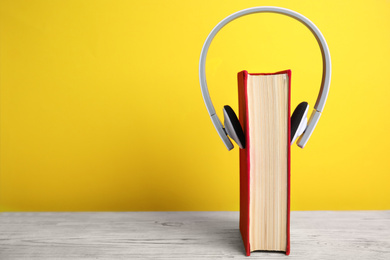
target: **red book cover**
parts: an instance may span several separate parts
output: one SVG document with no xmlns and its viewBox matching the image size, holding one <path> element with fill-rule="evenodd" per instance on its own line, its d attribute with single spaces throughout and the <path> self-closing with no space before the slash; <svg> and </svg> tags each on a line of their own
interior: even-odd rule
<svg viewBox="0 0 390 260">
<path fill-rule="evenodd" d="M 251 251 L 249 237 L 249 226 L 250 218 L 249 220 L 250 192 L 250 175 L 249 171 L 250 167 L 250 156 L 249 151 L 250 143 L 248 130 L 249 126 L 247 100 L 247 83 L 248 75 L 264 75 L 287 74 L 289 78 L 288 89 L 288 139 L 287 178 L 287 240 L 286 255 L 289 255 L 290 251 L 290 188 L 291 184 L 290 179 L 291 176 L 290 171 L 290 141 L 291 129 L 290 121 L 291 113 L 290 109 L 291 91 L 291 69 L 274 73 L 258 73 L 250 74 L 246 71 L 242 71 L 238 73 L 238 90 L 239 112 L 239 120 L 245 134 L 246 140 L 246 145 L 245 149 L 240 149 L 240 215 L 239 226 L 247 256 L 250 256 Z"/>
</svg>

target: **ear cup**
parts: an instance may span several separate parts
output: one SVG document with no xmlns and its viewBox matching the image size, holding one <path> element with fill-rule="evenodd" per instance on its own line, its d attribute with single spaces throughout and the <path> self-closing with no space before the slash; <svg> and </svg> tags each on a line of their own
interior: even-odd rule
<svg viewBox="0 0 390 260">
<path fill-rule="evenodd" d="M 301 135 L 305 130 L 307 125 L 307 115 L 309 106 L 307 102 L 301 102 L 296 108 L 293 113 L 291 117 L 291 144 L 295 141 L 297 137 Z"/>
<path fill-rule="evenodd" d="M 224 106 L 223 112 L 224 114 L 224 123 L 225 129 L 230 138 L 232 138 L 238 145 L 241 149 L 245 149 L 245 136 L 243 130 L 239 121 L 236 115 L 233 110 L 230 106 Z"/>
</svg>

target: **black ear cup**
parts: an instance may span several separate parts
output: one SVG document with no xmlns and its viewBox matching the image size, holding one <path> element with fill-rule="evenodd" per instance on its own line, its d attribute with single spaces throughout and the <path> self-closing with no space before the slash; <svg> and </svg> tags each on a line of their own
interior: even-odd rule
<svg viewBox="0 0 390 260">
<path fill-rule="evenodd" d="M 224 123 L 225 129 L 230 138 L 232 138 L 238 145 L 241 149 L 245 149 L 245 136 L 243 130 L 239 121 L 236 115 L 233 110 L 230 106 L 224 106 Z"/>
<path fill-rule="evenodd" d="M 307 121 L 308 102 L 301 102 L 296 108 L 293 113 L 291 117 L 291 142 L 294 142 L 297 137 L 303 133 L 304 129 L 301 129 L 306 127 Z"/>
</svg>

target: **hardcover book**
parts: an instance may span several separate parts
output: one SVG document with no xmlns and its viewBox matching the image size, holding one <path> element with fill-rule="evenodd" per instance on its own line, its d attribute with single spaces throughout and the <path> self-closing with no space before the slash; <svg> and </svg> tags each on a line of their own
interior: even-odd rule
<svg viewBox="0 0 390 260">
<path fill-rule="evenodd" d="M 240 229 L 247 256 L 254 251 L 266 251 L 283 252 L 288 255 L 290 251 L 290 98 L 291 70 L 268 74 L 267 73 L 251 74 L 246 71 L 238 72 L 239 120 L 244 131 L 246 139 L 246 147 L 240 151 Z"/>
</svg>

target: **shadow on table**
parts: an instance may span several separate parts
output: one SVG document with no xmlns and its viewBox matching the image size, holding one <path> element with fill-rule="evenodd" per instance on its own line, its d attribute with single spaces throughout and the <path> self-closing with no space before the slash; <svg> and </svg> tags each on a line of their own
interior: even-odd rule
<svg viewBox="0 0 390 260">
<path fill-rule="evenodd" d="M 220 254 L 240 255 L 245 256 L 245 251 L 239 228 L 239 212 L 233 212 L 219 211 L 217 212 L 169 212 L 165 219 L 166 221 L 156 221 L 156 224 L 159 224 L 165 227 L 170 227 L 167 236 L 173 235 L 177 238 L 180 238 L 181 242 L 186 245 L 191 244 L 191 247 L 195 246 L 197 248 L 210 252 Z"/>
</svg>

